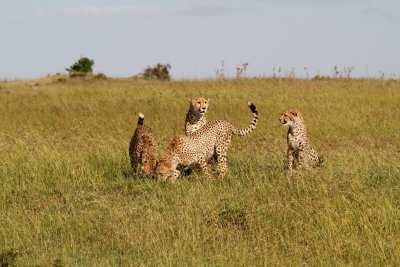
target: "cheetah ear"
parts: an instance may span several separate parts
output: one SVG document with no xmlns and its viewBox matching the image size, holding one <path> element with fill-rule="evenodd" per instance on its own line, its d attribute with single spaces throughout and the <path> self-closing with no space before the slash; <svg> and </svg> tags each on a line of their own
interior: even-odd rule
<svg viewBox="0 0 400 267">
<path fill-rule="evenodd" d="M 190 102 L 192 101 L 192 99 L 188 97 L 186 97 L 186 100 Z"/>
<path fill-rule="evenodd" d="M 207 102 L 210 102 L 211 99 L 209 98 L 208 97 Z"/>
</svg>

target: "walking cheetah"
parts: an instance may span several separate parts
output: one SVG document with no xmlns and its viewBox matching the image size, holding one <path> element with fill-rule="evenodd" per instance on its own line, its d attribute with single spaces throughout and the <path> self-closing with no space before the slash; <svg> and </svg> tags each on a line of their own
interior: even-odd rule
<svg viewBox="0 0 400 267">
<path fill-rule="evenodd" d="M 144 115 L 141 113 L 139 113 L 137 127 L 130 141 L 129 152 L 130 160 L 134 176 L 138 174 L 137 168 L 139 163 L 141 166 L 141 170 L 140 174 L 150 177 L 154 171 L 156 164 L 156 144 L 150 127 L 143 125 L 144 121 Z"/>
<path fill-rule="evenodd" d="M 293 169 L 293 164 L 300 169 L 304 167 L 306 168 L 309 166 L 317 166 L 322 163 L 322 159 L 317 153 L 310 145 L 308 140 L 306 124 L 301 114 L 298 110 L 290 109 L 281 114 L 280 121 L 283 126 L 287 126 L 289 127 L 287 135 L 288 151 L 287 149 L 288 171 L 288 175 L 292 177 Z"/>
<path fill-rule="evenodd" d="M 158 180 L 167 180 L 169 177 L 173 182 L 180 174 L 180 170 L 189 165 L 194 164 L 199 164 L 204 174 L 209 178 L 211 177 L 208 167 L 207 162 L 216 152 L 217 158 L 217 165 L 220 177 L 223 177 L 227 171 L 227 151 L 231 141 L 232 135 L 244 136 L 255 130 L 258 120 L 258 112 L 255 105 L 248 101 L 249 108 L 252 110 L 253 117 L 250 125 L 243 129 L 239 129 L 228 122 L 224 120 L 218 120 L 209 122 L 200 129 L 193 133 L 186 136 L 179 136 L 175 137 L 170 145 L 167 149 L 163 159 L 158 162 L 154 175 Z"/>
<path fill-rule="evenodd" d="M 190 99 L 190 106 L 186 116 L 185 123 L 185 131 L 186 135 L 193 133 L 203 127 L 207 122 L 205 115 L 209 105 L 209 99 L 206 99 L 202 97 L 198 97 L 196 98 Z"/>
</svg>

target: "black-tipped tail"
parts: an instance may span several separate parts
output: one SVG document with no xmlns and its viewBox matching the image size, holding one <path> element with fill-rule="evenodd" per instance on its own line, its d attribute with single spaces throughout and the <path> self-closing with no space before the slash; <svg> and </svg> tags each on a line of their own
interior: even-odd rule
<svg viewBox="0 0 400 267">
<path fill-rule="evenodd" d="M 249 102 L 248 101 L 248 105 L 251 110 L 253 117 L 253 118 L 249 126 L 243 129 L 236 129 L 238 128 L 233 129 L 233 134 L 241 136 L 244 136 L 248 134 L 256 128 L 258 120 L 258 112 L 256 107 L 253 103 Z"/>
<path fill-rule="evenodd" d="M 258 116 L 258 112 L 256 107 L 253 103 L 249 102 L 248 101 L 248 105 L 251 110 L 253 114 L 257 114 Z"/>
<path fill-rule="evenodd" d="M 138 122 L 137 124 L 139 125 L 143 125 L 144 121 L 144 114 L 143 113 L 139 113 Z"/>
</svg>

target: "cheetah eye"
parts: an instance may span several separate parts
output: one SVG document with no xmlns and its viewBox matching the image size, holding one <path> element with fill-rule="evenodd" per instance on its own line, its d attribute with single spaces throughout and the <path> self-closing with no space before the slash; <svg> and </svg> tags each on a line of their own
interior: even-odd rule
<svg viewBox="0 0 400 267">
<path fill-rule="evenodd" d="M 201 104 L 201 102 L 197 102 L 197 104 Z"/>
</svg>

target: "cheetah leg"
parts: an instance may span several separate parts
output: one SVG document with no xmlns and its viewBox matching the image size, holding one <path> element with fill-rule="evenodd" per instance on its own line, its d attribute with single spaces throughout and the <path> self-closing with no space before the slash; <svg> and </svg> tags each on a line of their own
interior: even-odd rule
<svg viewBox="0 0 400 267">
<path fill-rule="evenodd" d="M 140 167 L 138 172 L 141 177 L 142 177 L 146 176 L 145 172 L 144 169 L 145 171 L 145 166 L 147 163 L 147 161 L 145 153 L 142 152 L 141 156 Z"/>
<path fill-rule="evenodd" d="M 309 153 L 309 164 L 314 167 L 318 166 L 320 159 L 319 161 L 319 157 L 316 151 L 312 148 L 310 148 Z"/>
<path fill-rule="evenodd" d="M 205 159 L 206 158 L 202 158 L 198 160 L 199 166 L 200 164 L 201 169 L 205 176 L 209 179 L 211 179 L 211 177 L 208 167 L 207 163 Z"/>
<path fill-rule="evenodd" d="M 178 162 L 180 161 L 176 161 L 176 159 L 172 161 L 171 168 L 171 172 L 169 176 L 169 180 L 172 182 L 175 182 L 180 175 L 180 171 L 178 169 Z"/>
<path fill-rule="evenodd" d="M 307 158 L 306 153 L 304 150 L 300 150 L 298 153 L 298 168 L 301 169 L 307 169 L 308 167 L 308 162 Z"/>
<path fill-rule="evenodd" d="M 228 170 L 227 161 L 227 151 L 224 149 L 218 149 L 217 147 L 217 160 L 219 175 L 220 178 L 223 178 L 226 174 Z"/>
<path fill-rule="evenodd" d="M 220 136 L 217 136 L 217 139 L 214 145 L 214 153 L 211 157 L 216 158 L 216 169 L 218 170 L 219 176 L 220 177 L 224 177 L 228 169 L 227 164 L 227 151 L 231 141 L 231 136 L 233 135 L 228 133 Z"/>
<path fill-rule="evenodd" d="M 227 171 L 228 171 L 227 158 L 226 154 L 224 155 L 220 155 L 219 157 L 220 161 L 218 163 L 219 173 L 219 177 L 222 178 L 226 175 Z"/>
<path fill-rule="evenodd" d="M 289 148 L 287 152 L 288 167 L 287 174 L 288 176 L 292 176 L 293 172 L 293 167 L 294 157 L 293 153 Z"/>
<path fill-rule="evenodd" d="M 172 173 L 169 179 L 171 182 L 175 182 L 180 175 L 180 171 L 176 169 L 172 172 Z"/>
<path fill-rule="evenodd" d="M 225 136 L 220 139 L 216 146 L 215 151 L 217 155 L 217 161 L 219 173 L 219 177 L 221 178 L 225 176 L 228 170 L 227 159 L 227 151 L 231 141 L 231 136 L 229 135 L 230 136 Z"/>
<path fill-rule="evenodd" d="M 133 176 L 136 176 L 137 174 L 138 163 L 137 159 L 132 159 L 131 162 L 131 164 Z"/>
</svg>

